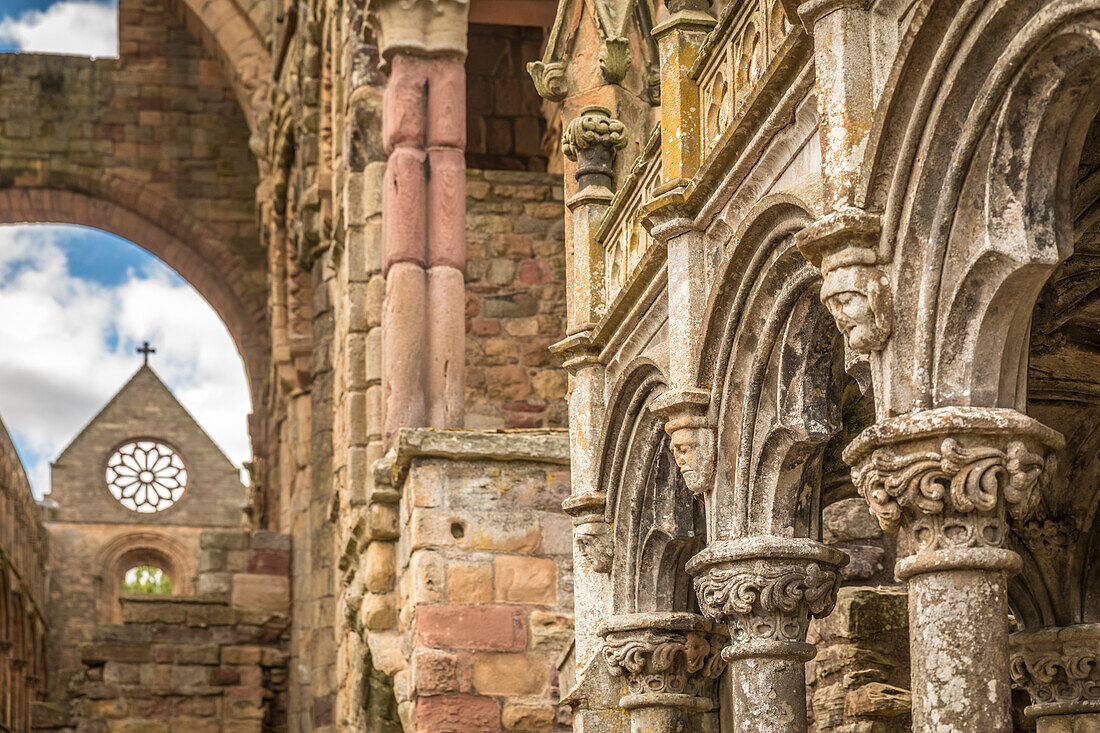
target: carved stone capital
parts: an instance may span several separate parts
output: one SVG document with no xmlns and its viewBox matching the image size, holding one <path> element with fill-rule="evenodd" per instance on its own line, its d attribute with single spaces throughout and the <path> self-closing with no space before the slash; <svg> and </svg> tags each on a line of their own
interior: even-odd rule
<svg viewBox="0 0 1100 733">
<path fill-rule="evenodd" d="M 621 84 L 629 70 L 631 65 L 629 40 L 624 37 L 611 37 L 604 40 L 599 55 L 599 62 L 602 73 L 609 84 Z"/>
<path fill-rule="evenodd" d="M 1071 546 L 1076 543 L 1080 535 L 1076 520 L 1071 515 L 1057 518 L 1036 516 L 1018 524 L 1014 529 L 1021 540 L 1031 551 L 1035 557 L 1051 561 L 1059 566 Z"/>
<path fill-rule="evenodd" d="M 590 492 L 569 497 L 562 502 L 563 511 L 573 518 L 573 537 L 578 550 L 592 568 L 601 573 L 609 573 L 612 567 L 614 554 L 612 537 L 609 524 L 605 521 L 606 494 L 602 492 Z"/>
<path fill-rule="evenodd" d="M 711 545 L 688 562 L 688 570 L 695 578 L 694 583 L 701 610 L 705 616 L 728 624 L 732 644 L 722 652 L 727 661 L 750 657 L 789 658 L 806 662 L 816 655 L 815 647 L 805 642 L 809 621 L 829 614 L 834 606 L 839 582 L 837 570 L 847 564 L 849 558 L 843 552 L 807 539 L 762 536 Z"/>
<path fill-rule="evenodd" d="M 796 235 L 796 244 L 804 256 L 822 271 L 823 281 L 820 298 L 836 321 L 849 349 L 864 355 L 883 349 L 892 331 L 892 303 L 889 280 L 879 261 L 877 243 L 880 231 L 880 217 L 857 209 L 845 209 L 825 216 Z"/>
<path fill-rule="evenodd" d="M 627 144 L 626 131 L 623 123 L 611 117 L 611 110 L 600 106 L 589 106 L 582 109 L 579 115 L 568 123 L 563 133 L 562 148 L 566 157 L 577 162 L 578 166 L 575 176 L 582 188 L 588 185 L 611 186 L 615 154 Z"/>
<path fill-rule="evenodd" d="M 560 358 L 564 369 L 571 374 L 575 375 L 585 368 L 600 365 L 599 356 L 599 348 L 592 340 L 592 331 L 583 331 L 571 335 L 549 346 L 548 350 Z"/>
<path fill-rule="evenodd" d="M 710 403 L 710 394 L 708 390 L 690 389 L 668 390 L 654 401 L 650 411 L 666 419 L 665 429 L 671 439 L 671 449 L 687 488 L 697 496 L 703 496 L 712 489 L 714 484 L 715 448 L 715 433 L 706 416 Z"/>
<path fill-rule="evenodd" d="M 654 612 L 614 616 L 598 631 L 603 640 L 604 659 L 612 676 L 625 678 L 629 692 L 620 702 L 621 707 L 628 709 L 661 706 L 703 711 L 711 709 L 716 705 L 714 682 L 724 667 L 719 653 L 726 636 L 717 632 L 708 620 L 694 613 L 667 612 Z"/>
<path fill-rule="evenodd" d="M 467 20 L 469 5 L 468 0 L 367 0 L 367 20 L 375 36 L 383 66 L 387 66 L 394 53 L 404 53 L 426 56 L 450 56 L 464 58 L 467 51 Z"/>
<path fill-rule="evenodd" d="M 554 102 L 561 102 L 566 96 L 568 91 L 565 82 L 565 63 L 561 61 L 552 62 L 540 61 L 535 61 L 527 63 L 526 70 L 533 80 L 537 93 L 544 99 Z"/>
<path fill-rule="evenodd" d="M 1024 712 L 1030 717 L 1092 713 L 1100 713 L 1100 624 L 1082 624 L 1063 628 L 1050 628 L 1015 633 L 1010 636 L 1010 664 L 1012 683 L 1030 694 L 1032 703 Z"/>
<path fill-rule="evenodd" d="M 907 559 L 899 563 L 899 576 L 948 566 L 1011 570 L 1020 562 L 1014 553 L 985 552 L 1004 549 L 1008 518 L 1024 523 L 1032 514 L 1052 471 L 1054 453 L 1064 445 L 1061 435 L 1018 411 L 999 408 L 943 407 L 880 421 L 860 434 L 845 451 L 844 458 L 853 468 L 853 482 L 885 530 L 902 531 L 909 541 L 910 551 L 926 560 Z"/>
</svg>

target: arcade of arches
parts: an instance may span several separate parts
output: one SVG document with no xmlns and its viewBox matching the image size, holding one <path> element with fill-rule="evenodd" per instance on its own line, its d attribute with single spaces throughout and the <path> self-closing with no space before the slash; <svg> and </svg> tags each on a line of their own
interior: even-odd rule
<svg viewBox="0 0 1100 733">
<path fill-rule="evenodd" d="M 141 244 L 184 276 L 223 318 L 244 360 L 252 396 L 250 480 L 241 521 L 205 531 L 177 555 L 141 543 L 115 546 L 102 577 L 145 563 L 169 572 L 171 596 L 107 596 L 81 647 L 66 650 L 65 686 L 50 667 L 57 562 L 10 443 L 0 444 L 0 730 L 456 731 L 964 733 L 1100 731 L 1100 88 L 1100 0 L 675 0 L 119 0 L 120 59 L 0 54 L 0 223 L 50 221 L 99 226 Z"/>
</svg>

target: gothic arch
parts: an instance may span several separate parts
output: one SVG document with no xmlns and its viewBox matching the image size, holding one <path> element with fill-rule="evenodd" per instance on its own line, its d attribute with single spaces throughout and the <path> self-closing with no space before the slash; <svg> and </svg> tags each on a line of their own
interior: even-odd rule
<svg viewBox="0 0 1100 733">
<path fill-rule="evenodd" d="M 94 567 L 100 568 L 96 578 L 98 615 L 102 623 L 118 623 L 120 586 L 124 575 L 129 569 L 138 565 L 150 565 L 162 569 L 171 581 L 173 594 L 188 595 L 194 592 L 194 583 L 198 569 L 194 556 L 175 540 L 161 533 L 148 531 L 127 531 L 108 542 L 98 553 Z"/>
<path fill-rule="evenodd" d="M 651 405 L 667 388 L 666 379 L 649 359 L 639 359 L 630 365 L 615 390 L 606 419 L 600 470 L 600 485 L 607 490 L 605 517 L 613 532 L 612 588 L 616 614 L 656 611 L 691 611 L 694 606 L 690 580 L 684 569 L 687 560 L 703 541 L 697 520 L 698 507 L 683 482 L 673 460 L 663 420 L 650 410 Z"/>
<path fill-rule="evenodd" d="M 179 207 L 151 192 L 115 178 L 104 177 L 83 192 L 58 188 L 0 188 L 0 224 L 48 222 L 81 225 L 105 230 L 128 240 L 154 254 L 184 277 L 209 303 L 225 324 L 243 360 L 254 407 L 262 397 L 261 383 L 266 374 L 267 345 L 265 277 L 263 258 L 244 258 L 230 249 L 202 224 Z"/>
<path fill-rule="evenodd" d="M 793 195 L 775 194 L 764 198 L 749 212 L 731 242 L 719 269 L 707 309 L 703 348 L 699 362 L 698 384 L 712 391 L 708 422 L 717 429 L 715 487 L 708 499 L 708 535 L 718 540 L 756 535 L 814 538 L 818 535 L 820 460 L 826 442 L 839 428 L 839 385 L 843 378 L 840 339 L 831 317 L 819 301 L 820 273 L 801 256 L 793 242 L 794 235 L 814 220 L 807 206 Z"/>
<path fill-rule="evenodd" d="M 1100 2 L 1017 0 L 994 4 L 973 0 L 927 0 L 916 11 L 911 32 L 904 39 L 871 132 L 858 202 L 864 209 L 882 214 L 882 231 L 877 244 L 879 261 L 892 264 L 895 327 L 882 356 L 888 368 L 876 390 L 882 416 L 947 405 L 1026 409 L 1026 364 L 1031 312 L 1044 281 L 1073 248 L 1072 196 L 1081 146 L 1100 99 Z"/>
</svg>

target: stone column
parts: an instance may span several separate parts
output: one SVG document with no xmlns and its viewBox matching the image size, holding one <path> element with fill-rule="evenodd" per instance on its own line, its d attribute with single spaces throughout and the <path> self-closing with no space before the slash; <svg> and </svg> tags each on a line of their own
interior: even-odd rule
<svg viewBox="0 0 1100 733">
<path fill-rule="evenodd" d="M 714 682 L 724 669 L 719 650 L 726 637 L 715 632 L 710 622 L 699 614 L 676 612 L 651 612 L 614 616 L 601 627 L 600 634 L 604 642 L 604 657 L 612 676 L 626 679 L 628 694 L 620 699 L 619 706 L 629 711 L 631 733 L 648 733 L 697 730 L 705 729 L 700 716 L 718 708 Z"/>
<path fill-rule="evenodd" d="M 1012 681 L 1029 692 L 1032 702 L 1025 711 L 1026 716 L 1036 719 L 1036 733 L 1100 733 L 1100 624 L 1081 624 L 1062 628 L 1048 628 L 1012 634 L 1010 638 Z"/>
<path fill-rule="evenodd" d="M 844 458 L 853 468 L 853 481 L 884 529 L 900 531 L 899 552 L 909 552 L 896 564 L 896 576 L 908 582 L 914 731 L 942 733 L 1011 732 L 1008 643 L 1007 578 L 1021 568 L 1020 556 L 1005 547 L 1009 519 L 1025 520 L 1038 502 L 1041 484 L 1048 478 L 1052 454 L 1064 444 L 1059 434 L 1015 410 L 997 408 L 943 407 L 882 420 L 860 434 L 845 451 Z"/>
<path fill-rule="evenodd" d="M 389 156 L 383 186 L 383 275 L 386 283 L 382 325 L 384 438 L 389 445 L 397 428 L 425 426 L 450 428 L 463 426 L 465 310 L 464 283 L 465 249 L 465 69 L 467 3 L 454 0 L 372 0 L 367 11 L 378 42 L 384 68 L 389 72 L 383 105 L 383 143 Z"/>
<path fill-rule="evenodd" d="M 809 539 L 759 536 L 713 543 L 689 561 L 688 570 L 695 578 L 695 589 L 703 615 L 729 625 L 730 643 L 721 653 L 730 666 L 735 718 L 741 730 L 757 733 L 801 733 L 807 730 L 806 706 L 805 663 L 816 656 L 816 648 L 805 641 L 810 619 L 829 615 L 835 603 L 838 583 L 837 569 L 848 563 L 846 554 Z"/>
<path fill-rule="evenodd" d="M 596 626 L 610 611 L 610 538 L 603 520 L 603 494 L 599 489 L 599 447 L 604 418 L 604 366 L 598 359 L 598 348 L 592 341 L 590 332 L 604 311 L 604 258 L 594 236 L 612 198 L 613 169 L 616 152 L 626 144 L 625 127 L 602 106 L 585 107 L 565 128 L 562 142 L 565 155 L 578 164 L 575 174 L 579 190 L 566 201 L 572 225 L 567 237 L 566 253 L 567 303 L 567 337 L 550 348 L 564 359 L 564 365 L 570 374 L 569 412 L 572 495 L 563 506 L 574 517 L 576 632 L 577 668 L 582 668 L 595 654 L 598 644 Z"/>
</svg>

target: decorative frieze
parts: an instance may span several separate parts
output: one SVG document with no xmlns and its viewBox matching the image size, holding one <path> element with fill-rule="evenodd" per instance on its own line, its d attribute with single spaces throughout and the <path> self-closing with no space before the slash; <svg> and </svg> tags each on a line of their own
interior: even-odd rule
<svg viewBox="0 0 1100 733">
<path fill-rule="evenodd" d="M 678 707 L 694 710 L 708 710 L 716 705 L 714 683 L 724 667 L 720 654 L 724 636 L 716 631 L 706 619 L 696 614 L 675 612 L 652 612 L 612 617 L 601 629 L 604 659 L 612 676 L 625 679 L 630 694 L 619 702 L 626 709 L 654 706 Z"/>
<path fill-rule="evenodd" d="M 1010 636 L 1010 662 L 1012 683 L 1029 693 L 1033 704 L 1025 710 L 1029 718 L 1050 715 L 1100 714 L 1100 624 L 1083 624 L 1062 628 L 1049 628 L 1016 633 Z"/>
<path fill-rule="evenodd" d="M 881 421 L 857 437 L 845 452 L 845 459 L 853 468 L 853 482 L 885 530 L 902 530 L 908 538 L 911 553 L 920 554 L 976 548 L 1004 548 L 1008 517 L 1023 523 L 1034 511 L 1054 463 L 1053 453 L 1063 445 L 1060 434 L 1013 410 L 992 408 L 944 407 Z"/>
<path fill-rule="evenodd" d="M 821 291 L 821 300 L 833 316 L 845 338 L 848 348 L 863 355 L 883 349 L 892 331 L 892 302 L 889 279 L 879 261 L 877 246 L 881 225 L 879 216 L 856 209 L 848 208 L 825 216 L 796 235 L 796 244 L 804 256 L 813 264 L 821 269 L 824 281 Z"/>
<path fill-rule="evenodd" d="M 731 644 L 722 654 L 727 661 L 757 656 L 807 661 L 815 655 L 815 647 L 805 642 L 810 619 L 829 615 L 835 603 L 838 580 L 837 570 L 849 561 L 843 552 L 807 539 L 762 536 L 713 544 L 689 561 L 688 570 L 695 578 L 694 583 L 701 610 L 705 616 L 729 624 Z"/>
</svg>

